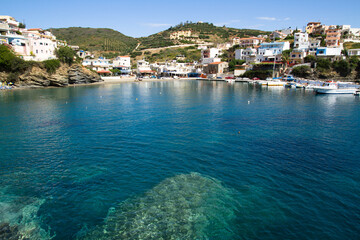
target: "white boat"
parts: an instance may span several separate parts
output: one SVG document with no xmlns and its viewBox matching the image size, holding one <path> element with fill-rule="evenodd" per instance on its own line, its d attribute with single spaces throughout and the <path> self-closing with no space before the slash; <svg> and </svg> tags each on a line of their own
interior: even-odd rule
<svg viewBox="0 0 360 240">
<path fill-rule="evenodd" d="M 235 79 L 226 79 L 226 82 L 231 83 L 235 83 Z"/>
<path fill-rule="evenodd" d="M 266 86 L 268 81 L 264 80 L 255 80 L 256 84 L 263 85 L 261 86 Z"/>
<path fill-rule="evenodd" d="M 315 87 L 313 88 L 316 93 L 327 94 L 355 94 L 358 89 L 354 87 L 339 87 L 339 83 L 335 83 L 331 82 L 328 86 L 323 86 Z"/>
<path fill-rule="evenodd" d="M 295 83 L 295 87 L 298 88 L 305 88 L 305 85 L 304 85 L 300 83 Z"/>
<path fill-rule="evenodd" d="M 267 81 L 267 85 L 270 86 L 284 86 L 285 84 L 286 83 L 279 80 L 270 80 L 272 81 Z"/>
</svg>

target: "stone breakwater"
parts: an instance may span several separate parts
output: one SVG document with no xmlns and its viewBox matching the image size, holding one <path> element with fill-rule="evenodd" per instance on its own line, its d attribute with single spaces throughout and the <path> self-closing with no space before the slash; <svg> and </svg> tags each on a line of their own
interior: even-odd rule
<svg viewBox="0 0 360 240">
<path fill-rule="evenodd" d="M 32 88 L 41 87 L 51 87 L 49 86 L 58 87 L 64 87 L 70 84 L 86 84 L 99 82 L 103 81 L 98 74 L 86 69 L 79 65 L 74 65 L 70 66 L 64 65 L 57 69 L 56 73 L 52 74 L 47 73 L 46 70 L 38 67 L 33 67 L 32 70 L 25 73 L 19 76 L 19 80 L 15 83 L 15 87 L 34 87 Z"/>
</svg>

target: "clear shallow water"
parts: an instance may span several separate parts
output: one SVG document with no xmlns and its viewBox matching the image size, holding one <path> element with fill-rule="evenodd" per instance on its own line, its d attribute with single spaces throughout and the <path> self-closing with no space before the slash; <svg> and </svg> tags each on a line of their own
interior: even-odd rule
<svg viewBox="0 0 360 240">
<path fill-rule="evenodd" d="M 22 90 L 0 93 L 0 222 L 19 226 L 21 233 L 32 238 L 48 238 L 56 234 L 55 239 L 92 238 L 98 231 L 120 229 L 113 224 L 119 222 L 121 231 L 144 231 L 149 239 L 156 239 L 156 229 L 170 229 L 163 239 L 191 238 L 195 235 L 202 239 L 358 239 L 360 232 L 360 130 L 360 99 L 353 96 L 317 95 L 303 90 L 255 87 L 240 83 L 231 85 L 220 82 L 176 81 L 170 82 L 126 83 L 117 85 L 89 86 L 55 89 Z M 192 191 L 198 195 L 180 198 Z M 146 223 L 152 221 L 157 223 L 149 227 Z M 191 177 L 193 172 L 199 173 L 195 179 Z M 163 227 L 170 215 L 172 220 Z M 200 186 L 208 186 L 204 192 Z M 214 225 L 223 227 L 214 230 Z"/>
</svg>

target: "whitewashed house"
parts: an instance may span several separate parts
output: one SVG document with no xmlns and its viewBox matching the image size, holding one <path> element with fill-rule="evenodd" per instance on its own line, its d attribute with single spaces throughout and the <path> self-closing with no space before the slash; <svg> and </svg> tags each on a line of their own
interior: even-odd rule
<svg viewBox="0 0 360 240">
<path fill-rule="evenodd" d="M 349 57 L 354 56 L 360 56 L 360 49 L 349 49 L 348 52 L 348 56 L 351 56 Z"/>
<path fill-rule="evenodd" d="M 238 60 L 243 60 L 247 62 L 245 63 L 255 62 L 256 60 L 256 58 L 257 52 L 255 48 L 248 48 L 246 49 L 236 49 L 235 52 L 235 59 Z"/>
<path fill-rule="evenodd" d="M 288 42 L 274 42 L 270 43 L 262 43 L 259 48 L 258 47 L 256 61 L 258 62 L 269 61 L 273 61 L 275 57 L 276 61 L 281 61 L 281 55 L 284 50 L 289 50 L 290 48 L 290 43 Z"/>
<path fill-rule="evenodd" d="M 301 49 L 305 49 L 309 48 L 309 37 L 307 33 L 299 33 L 299 32 L 294 34 L 294 48 Z"/>
<path fill-rule="evenodd" d="M 82 63 L 83 66 L 92 70 L 96 71 L 101 74 L 111 74 L 111 71 L 110 71 L 113 67 L 113 65 L 110 60 L 105 58 L 100 57 L 97 59 L 85 59 Z"/>
<path fill-rule="evenodd" d="M 202 64 L 207 64 L 215 62 L 218 62 L 222 60 L 219 58 L 221 54 L 221 50 L 217 48 L 207 48 L 209 49 L 202 50 Z"/>
</svg>

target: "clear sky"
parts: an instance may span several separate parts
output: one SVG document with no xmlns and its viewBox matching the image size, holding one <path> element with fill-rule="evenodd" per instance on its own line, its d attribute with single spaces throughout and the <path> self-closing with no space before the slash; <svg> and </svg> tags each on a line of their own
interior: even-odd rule
<svg viewBox="0 0 360 240">
<path fill-rule="evenodd" d="M 50 0 L 27 0 L 5 1 L 1 0 L 0 15 L 9 15 L 14 17 L 19 21 L 25 21 L 28 28 L 38 27 L 46 29 L 51 27 L 55 28 L 76 26 L 80 27 L 111 28 L 133 37 L 147 36 L 166 29 L 181 22 L 190 21 L 195 22 L 199 21 L 210 22 L 220 26 L 225 25 L 229 27 L 268 30 L 282 29 L 290 27 L 302 29 L 310 21 L 319 21 L 329 25 L 349 25 L 360 28 L 360 0 L 344 0 L 340 1 L 308 0 L 295 1 L 261 0 L 248 1 L 236 0 L 218 1 L 210 0 L 180 0 L 176 1 L 168 0 L 143 0 L 139 1 L 133 0 L 124 1 L 120 0 L 71 0 L 54 1 Z"/>
</svg>

